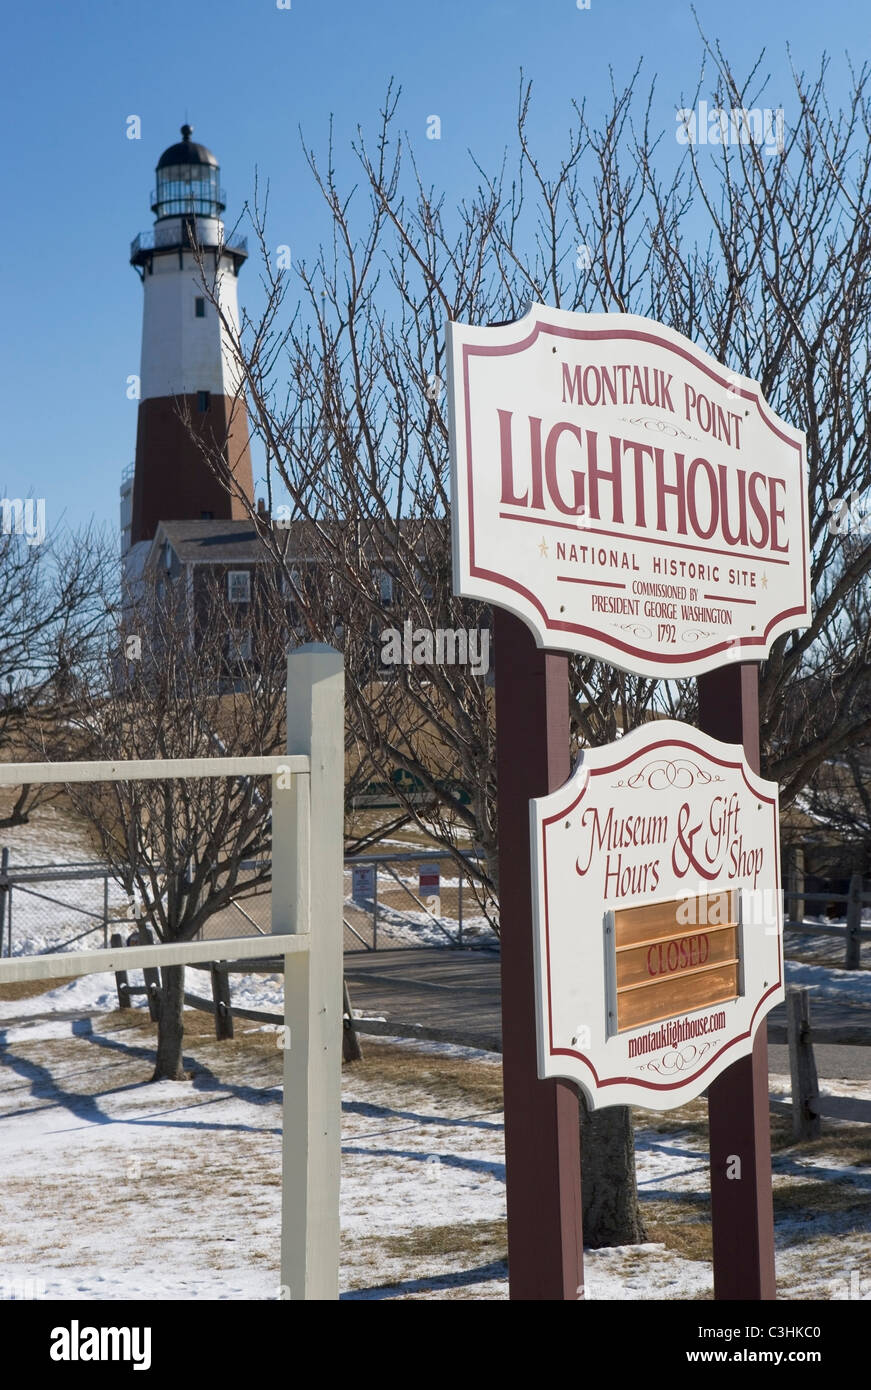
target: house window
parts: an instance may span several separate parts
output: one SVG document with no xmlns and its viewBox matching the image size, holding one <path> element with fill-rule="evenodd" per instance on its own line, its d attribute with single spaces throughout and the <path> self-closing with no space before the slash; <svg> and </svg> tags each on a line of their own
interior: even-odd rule
<svg viewBox="0 0 871 1390">
<path fill-rule="evenodd" d="M 206 391 L 198 391 L 197 396 L 197 407 L 199 413 L 204 413 L 210 410 L 210 392 Z"/>
<path fill-rule="evenodd" d="M 393 577 L 388 571 L 381 569 L 376 572 L 379 589 L 379 601 L 384 606 L 390 606 L 393 601 Z"/>
<path fill-rule="evenodd" d="M 195 316 L 198 318 L 205 318 L 205 299 L 202 297 L 195 297 Z"/>
<path fill-rule="evenodd" d="M 228 656 L 231 663 L 235 665 L 250 661 L 252 648 L 250 632 L 245 634 L 237 635 L 231 634 L 228 638 Z"/>
<path fill-rule="evenodd" d="M 237 604 L 246 604 L 250 602 L 250 571 L 229 571 L 227 576 L 228 584 L 228 598 L 230 603 Z"/>
<path fill-rule="evenodd" d="M 416 577 L 421 597 L 427 602 L 432 601 L 434 593 L 431 574 L 419 567 L 416 570 Z"/>
</svg>

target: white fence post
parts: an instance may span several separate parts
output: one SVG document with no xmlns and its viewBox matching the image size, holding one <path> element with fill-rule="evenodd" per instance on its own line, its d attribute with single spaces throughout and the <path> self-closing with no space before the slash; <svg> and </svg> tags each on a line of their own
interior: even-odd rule
<svg viewBox="0 0 871 1390">
<path fill-rule="evenodd" d="M 344 787 L 344 674 L 341 654 L 329 646 L 309 643 L 288 653 L 287 752 L 310 756 L 307 797 L 303 778 L 293 777 L 302 795 L 273 790 L 273 866 L 278 868 L 279 903 L 274 905 L 273 930 L 310 932 L 310 950 L 285 957 L 285 1029 L 281 1283 L 284 1298 L 334 1301 L 338 1296 L 342 1014 L 343 823 Z"/>
</svg>

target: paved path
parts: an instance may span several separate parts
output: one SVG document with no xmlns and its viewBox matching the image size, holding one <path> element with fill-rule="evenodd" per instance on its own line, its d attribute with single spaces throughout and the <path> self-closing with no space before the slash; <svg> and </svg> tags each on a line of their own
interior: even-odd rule
<svg viewBox="0 0 871 1390">
<path fill-rule="evenodd" d="M 350 953 L 345 956 L 345 972 L 353 1007 L 403 1025 L 418 1025 L 440 1037 L 487 1050 L 501 1050 L 499 956 L 496 952 L 432 949 L 397 949 L 366 953 Z M 818 1075 L 830 1078 L 871 1079 L 871 1020 L 868 1010 L 845 1007 L 827 1000 L 811 1004 Z M 779 1007 L 769 1016 L 770 1065 L 773 1072 L 789 1073 L 784 1005 Z M 852 1045 L 833 1044 L 832 1036 Z"/>
<path fill-rule="evenodd" d="M 345 955 L 345 974 L 353 1008 L 406 1024 L 417 1024 L 462 1044 L 493 1051 L 501 1051 L 501 1029 L 499 955 L 494 952 L 433 948 L 425 949 L 399 949 Z"/>
</svg>

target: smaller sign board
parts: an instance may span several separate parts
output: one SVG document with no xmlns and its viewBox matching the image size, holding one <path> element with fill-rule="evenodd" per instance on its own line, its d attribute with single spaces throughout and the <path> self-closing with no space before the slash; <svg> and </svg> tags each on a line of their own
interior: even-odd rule
<svg viewBox="0 0 871 1390">
<path fill-rule="evenodd" d="M 585 750 L 572 777 L 560 790 L 531 803 L 539 1076 L 568 1077 L 581 1085 L 592 1107 L 627 1103 L 668 1110 L 700 1094 L 724 1068 L 751 1051 L 754 1035 L 769 1010 L 784 997 L 777 787 L 751 771 L 741 746 L 721 743 L 691 727 L 671 721 L 653 721 L 607 747 Z"/>
<path fill-rule="evenodd" d="M 352 899 L 356 902 L 371 903 L 374 896 L 375 880 L 375 866 L 371 864 L 364 864 L 352 866 Z"/>
<path fill-rule="evenodd" d="M 440 894 L 440 865 L 436 864 L 422 864 L 419 868 L 419 897 L 424 900 L 430 897 L 438 898 Z"/>
</svg>

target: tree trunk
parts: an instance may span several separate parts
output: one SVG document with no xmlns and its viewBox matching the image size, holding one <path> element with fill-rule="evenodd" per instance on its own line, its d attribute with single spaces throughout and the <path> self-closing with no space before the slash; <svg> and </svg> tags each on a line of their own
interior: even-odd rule
<svg viewBox="0 0 871 1390">
<path fill-rule="evenodd" d="M 645 1242 L 647 1236 L 638 1201 L 635 1166 L 634 1133 L 629 1107 L 610 1107 L 590 1113 L 580 1093 L 580 1115 L 584 1244 L 592 1249 Z"/>
<path fill-rule="evenodd" d="M 158 1027 L 158 1040 L 156 1065 L 152 1080 L 156 1081 L 164 1079 L 185 1080 L 182 1051 L 184 1033 L 183 1022 L 185 966 L 181 965 L 163 966 Z"/>
</svg>

